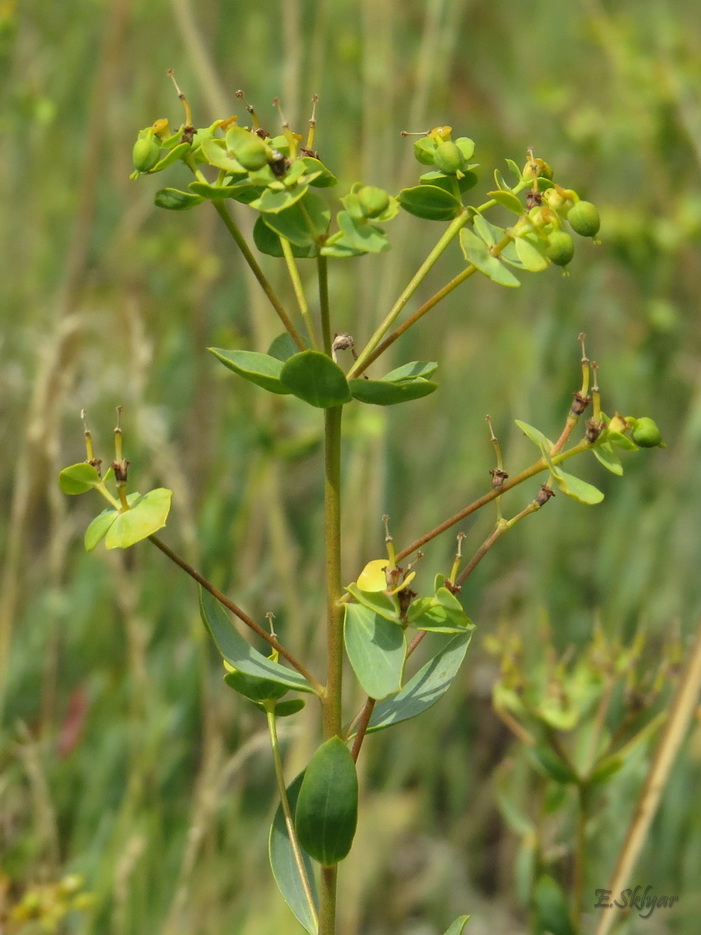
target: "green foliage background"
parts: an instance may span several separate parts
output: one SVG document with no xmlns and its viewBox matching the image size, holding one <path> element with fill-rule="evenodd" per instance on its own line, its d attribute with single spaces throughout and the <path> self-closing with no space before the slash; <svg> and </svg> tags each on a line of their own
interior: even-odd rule
<svg viewBox="0 0 701 935">
<path fill-rule="evenodd" d="M 228 691 L 199 621 L 192 584 L 145 545 L 122 555 L 83 553 L 81 534 L 97 504 L 64 498 L 55 483 L 59 468 L 84 457 L 79 411 L 86 407 L 100 457 L 111 460 L 114 407 L 122 403 L 127 453 L 140 489 L 162 483 L 176 492 L 166 539 L 259 618 L 272 610 L 278 632 L 314 660 L 320 652 L 319 421 L 292 400 L 271 399 L 224 371 L 203 349 L 208 345 L 264 349 L 278 330 L 211 211 L 168 215 L 151 205 L 158 180 L 129 181 L 131 147 L 138 129 L 165 115 L 177 126 L 183 114 L 165 72 L 173 66 L 200 126 L 240 109 L 233 93 L 243 87 L 266 125 L 277 125 L 270 101 L 278 95 L 291 125 L 304 128 L 313 91 L 321 95 L 316 146 L 341 179 L 398 189 L 416 176 L 410 144 L 398 132 L 448 123 L 477 141 L 477 158 L 485 168 L 524 158 L 529 145 L 602 212 L 601 247 L 581 242 L 568 278 L 553 269 L 510 291 L 473 279 L 395 347 L 395 360 L 438 359 L 441 389 L 429 398 L 388 412 L 358 406 L 346 423 L 347 579 L 382 551 L 381 513 L 389 512 L 396 544 L 404 545 L 485 489 L 493 457 L 483 419 L 489 411 L 512 472 L 532 454 L 513 417 L 555 433 L 579 384 L 578 332 L 586 331 L 590 356 L 599 362 L 605 410 L 656 418 L 669 448 L 628 459 L 623 480 L 588 464 L 586 477 L 606 491 L 605 503 L 592 509 L 558 498 L 491 552 L 462 596 L 480 630 L 462 678 L 441 705 L 414 723 L 368 741 L 364 760 L 365 812 L 346 872 L 342 933 L 433 933 L 461 912 L 472 912 L 475 931 L 523 930 L 526 915 L 513 890 L 517 842 L 498 817 L 490 776 L 513 743 L 489 709 L 495 666 L 478 637 L 502 627 L 520 632 L 536 651 L 545 621 L 559 649 L 586 642 L 597 619 L 612 635 L 647 630 L 653 655 L 664 638 L 693 631 L 700 609 L 701 425 L 699 290 L 701 113 L 697 10 L 694 3 L 443 0 L 260 0 L 255 4 L 183 0 L 77 0 L 71 3 L 0 2 L 2 245 L 2 452 L 0 532 L 4 556 L 0 616 L 0 891 L 79 871 L 96 898 L 94 909 L 67 922 L 71 933 L 256 935 L 295 930 L 266 870 L 266 838 L 272 811 L 272 772 L 262 719 Z M 698 794 L 701 734 L 697 725 L 675 772 L 640 868 L 640 880 L 679 897 L 678 910 L 655 914 L 662 931 L 692 933 L 700 912 L 701 822 Z M 430 247 L 421 221 L 395 222 L 392 254 L 331 266 L 335 329 L 363 338 Z M 605 887 L 629 815 L 633 792 L 619 801 L 604 832 L 611 847 L 592 841 L 591 885 Z M 283 726 L 291 777 L 317 744 L 300 718 Z M 445 568 L 455 546 L 450 535 L 429 548 L 421 575 Z M 490 513 L 464 528 L 476 547 L 494 520 Z M 444 283 L 462 261 L 445 260 L 425 290 Z"/>
</svg>

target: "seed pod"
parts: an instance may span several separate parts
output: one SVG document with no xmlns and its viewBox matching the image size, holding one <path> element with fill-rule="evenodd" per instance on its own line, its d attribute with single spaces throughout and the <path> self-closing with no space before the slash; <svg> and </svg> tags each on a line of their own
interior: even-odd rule
<svg viewBox="0 0 701 935">
<path fill-rule="evenodd" d="M 434 159 L 436 167 L 442 172 L 447 175 L 456 175 L 463 169 L 464 163 L 463 155 L 454 141 L 446 141 L 439 144 L 436 148 Z"/>
<path fill-rule="evenodd" d="M 662 439 L 661 433 L 657 425 L 654 420 L 648 417 L 641 417 L 635 421 L 631 434 L 632 441 L 641 448 L 666 447 Z"/>
<path fill-rule="evenodd" d="M 254 134 L 250 134 L 250 139 L 246 139 L 237 146 L 235 150 L 235 157 L 242 167 L 249 171 L 256 171 L 262 169 L 268 162 L 270 157 L 270 153 L 269 149 L 263 141 Z"/>
<path fill-rule="evenodd" d="M 390 202 L 390 198 L 388 193 L 382 189 L 374 186 L 363 186 L 357 193 L 358 199 L 364 216 L 370 218 L 375 218 L 382 214 L 388 207 Z"/>
<path fill-rule="evenodd" d="M 598 233 L 600 226 L 600 220 L 599 213 L 595 205 L 587 201 L 580 201 L 571 207 L 567 215 L 567 221 L 575 232 L 582 236 L 589 237 L 593 237 Z"/>
<path fill-rule="evenodd" d="M 146 173 L 150 171 L 158 162 L 160 158 L 161 146 L 159 141 L 155 135 L 153 127 L 149 127 L 139 133 L 136 143 L 134 145 L 132 154 L 133 164 L 137 172 Z"/>
<path fill-rule="evenodd" d="M 548 246 L 546 250 L 546 255 L 553 264 L 564 267 L 572 260 L 574 253 L 574 243 L 572 237 L 568 233 L 561 231 L 554 231 L 548 238 Z"/>
</svg>

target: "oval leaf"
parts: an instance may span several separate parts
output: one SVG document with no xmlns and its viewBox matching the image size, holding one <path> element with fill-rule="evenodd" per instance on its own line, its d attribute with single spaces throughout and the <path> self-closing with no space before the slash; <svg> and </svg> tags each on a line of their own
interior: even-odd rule
<svg viewBox="0 0 701 935">
<path fill-rule="evenodd" d="M 281 212 L 267 215 L 264 220 L 267 225 L 279 235 L 289 240 L 291 244 L 301 247 L 315 246 L 321 237 L 325 235 L 328 229 L 330 221 L 330 212 L 324 200 L 318 194 L 308 191 L 300 201 Z"/>
<path fill-rule="evenodd" d="M 397 196 L 400 204 L 407 212 L 424 219 L 438 221 L 448 221 L 454 219 L 463 209 L 462 204 L 453 194 L 435 185 L 426 184 L 421 185 L 401 190 Z"/>
<path fill-rule="evenodd" d="M 434 392 L 439 387 L 437 383 L 420 378 L 393 382 L 385 380 L 376 380 L 352 379 L 348 381 L 351 395 L 362 403 L 385 406 L 394 405 L 424 397 Z"/>
<path fill-rule="evenodd" d="M 516 214 L 521 215 L 525 213 L 525 207 L 520 200 L 512 191 L 502 190 L 488 192 L 488 196 L 501 205 Z"/>
<path fill-rule="evenodd" d="M 434 657 L 422 667 L 398 693 L 377 704 L 373 711 L 368 731 L 377 731 L 417 716 L 432 706 L 446 693 L 459 669 L 469 645 L 472 631 L 452 637 Z"/>
<path fill-rule="evenodd" d="M 604 493 L 589 483 L 558 469 L 554 476 L 555 481 L 559 489 L 568 496 L 582 503 L 593 505 L 600 503 L 604 498 Z"/>
<path fill-rule="evenodd" d="M 280 379 L 287 392 L 292 393 L 309 404 L 318 408 L 327 408 L 350 402 L 351 396 L 346 378 L 342 370 L 329 357 L 318 351 L 309 350 L 294 355 L 285 362 L 280 373 Z"/>
<path fill-rule="evenodd" d="M 101 483 L 101 479 L 96 469 L 93 465 L 86 462 L 82 462 L 70 466 L 63 469 L 59 474 L 59 486 L 63 493 L 70 495 L 75 495 L 83 493 L 93 489 Z"/>
<path fill-rule="evenodd" d="M 312 861 L 306 853 L 301 853 L 303 868 L 302 872 L 296 860 L 282 806 L 278 805 L 270 830 L 269 841 L 269 858 L 274 878 L 285 901 L 300 923 L 310 935 L 316 935 L 318 928 L 317 922 L 318 902 Z M 303 772 L 295 778 L 286 791 L 291 813 L 294 819 L 300 789 L 304 776 Z M 305 873 L 305 886 L 302 881 L 301 872 Z"/>
<path fill-rule="evenodd" d="M 235 668 L 224 676 L 224 681 L 235 691 L 253 702 L 260 702 L 280 699 L 289 691 L 288 687 L 269 679 L 247 674 Z"/>
<path fill-rule="evenodd" d="M 105 545 L 106 549 L 127 548 L 134 544 L 147 538 L 165 525 L 171 504 L 172 491 L 165 488 L 158 488 L 135 500 L 131 509 L 119 513 L 107 530 L 105 537 Z"/>
<path fill-rule="evenodd" d="M 519 287 L 521 282 L 500 262 L 498 258 L 492 255 L 484 241 L 477 236 L 473 231 L 463 228 L 460 232 L 460 243 L 466 260 L 495 282 L 508 287 Z"/>
<path fill-rule="evenodd" d="M 156 206 L 170 210 L 188 210 L 200 204 L 204 200 L 202 196 L 190 192 L 186 192 L 172 188 L 167 188 L 157 191 L 154 197 L 154 202 Z"/>
<path fill-rule="evenodd" d="M 279 235 L 265 222 L 261 214 L 254 223 L 253 234 L 254 242 L 259 251 L 265 254 L 279 258 L 284 256 Z M 293 257 L 306 259 L 316 256 L 318 251 L 316 246 L 300 247 L 291 243 Z"/>
<path fill-rule="evenodd" d="M 238 633 L 223 607 L 208 591 L 200 587 L 200 610 L 202 619 L 210 634 L 220 654 L 232 667 L 250 675 L 269 679 L 276 683 L 298 691 L 313 693 L 313 688 L 302 675 L 264 656 L 256 650 Z"/>
<path fill-rule="evenodd" d="M 360 604 L 347 604 L 345 608 L 345 619 L 344 634 L 346 651 L 352 667 L 363 689 L 369 697 L 376 699 L 384 698 L 400 689 L 406 653 L 406 647 L 403 628 Z"/>
<path fill-rule="evenodd" d="M 296 805 L 294 822 L 299 842 L 308 854 L 324 866 L 331 866 L 346 857 L 351 847 L 357 824 L 358 787 L 355 763 L 344 742 L 338 737 L 333 737 L 318 748 L 308 765 L 303 778 Z"/>
<path fill-rule="evenodd" d="M 242 350 L 228 350 L 211 347 L 207 349 L 212 353 L 229 369 L 251 382 L 273 393 L 283 395 L 292 392 L 282 384 L 280 376 L 283 367 L 283 363 L 275 357 L 257 352 Z"/>
<path fill-rule="evenodd" d="M 514 420 L 516 424 L 527 437 L 543 452 L 547 455 L 554 446 L 554 443 L 547 438 L 540 430 L 520 420 Z"/>
</svg>

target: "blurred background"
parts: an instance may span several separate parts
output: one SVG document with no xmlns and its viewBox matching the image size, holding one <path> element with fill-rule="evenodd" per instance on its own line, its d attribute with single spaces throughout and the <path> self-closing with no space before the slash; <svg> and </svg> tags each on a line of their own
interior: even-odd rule
<svg viewBox="0 0 701 935">
<path fill-rule="evenodd" d="M 601 246 L 580 239 L 569 277 L 552 268 L 511 291 L 475 276 L 393 347 L 392 361 L 439 360 L 439 392 L 395 409 L 354 406 L 345 422 L 346 579 L 383 552 L 383 512 L 399 549 L 485 491 L 494 459 L 484 418 L 490 413 L 511 474 L 531 462 L 534 450 L 512 423 L 515 417 L 557 434 L 580 378 L 578 333 L 598 366 L 605 410 L 657 419 L 669 447 L 625 456 L 625 477 L 613 477 L 591 459 L 578 472 L 606 492 L 603 504 L 588 508 L 561 496 L 502 540 L 463 589 L 463 604 L 479 627 L 460 679 L 442 703 L 413 723 L 369 738 L 362 763 L 365 806 L 356 848 L 345 866 L 341 935 L 438 935 L 459 912 L 472 913 L 471 932 L 527 932 L 527 916 L 514 879 L 519 840 L 497 810 L 493 770 L 518 751 L 489 705 L 498 665 L 483 647 L 489 633 L 516 632 L 538 651 L 545 628 L 558 651 L 586 646 L 597 623 L 614 639 L 645 631 L 653 663 L 666 639 L 689 641 L 701 610 L 701 325 L 698 309 L 701 225 L 701 29 L 695 2 L 511 0 L 259 0 L 254 4 L 206 0 L 75 0 L 71 4 L 0 1 L 2 248 L 0 544 L 3 556 L 0 602 L 0 904 L 13 905 L 27 888 L 80 873 L 93 903 L 55 929 L 85 935 L 267 935 L 298 930 L 271 881 L 266 854 L 274 791 L 264 719 L 229 690 L 198 618 L 195 586 L 148 543 L 122 554 L 83 552 L 82 533 L 101 503 L 59 493 L 59 468 L 85 458 L 79 410 L 85 407 L 99 457 L 111 462 L 115 407 L 119 405 L 134 485 L 172 487 L 175 503 L 163 538 L 259 619 L 270 610 L 281 638 L 320 668 L 320 419 L 289 398 L 271 398 L 223 369 L 204 349 L 210 345 L 264 350 L 280 330 L 211 209 L 169 214 L 152 206 L 157 188 L 186 183 L 185 170 L 130 182 L 131 149 L 138 130 L 162 116 L 178 127 L 183 113 L 165 70 L 173 67 L 199 127 L 244 110 L 234 93 L 241 87 L 269 130 L 279 125 L 270 101 L 278 95 L 288 121 L 304 134 L 314 92 L 320 95 L 316 149 L 346 187 L 358 180 L 397 191 L 422 172 L 401 132 L 448 124 L 476 141 L 482 175 L 475 204 L 507 157 L 522 165 L 529 145 L 553 166 L 558 179 L 601 207 Z M 701 908 L 701 729 L 697 723 L 677 765 L 635 880 L 681 898 L 675 909 L 632 921 L 630 931 L 695 933 Z M 333 328 L 365 340 L 443 228 L 405 215 L 388 227 L 394 250 L 378 258 L 331 262 Z M 606 886 L 639 784 L 632 783 L 594 844 L 588 889 Z M 290 779 L 317 745 L 313 710 L 281 725 Z M 456 543 L 452 532 L 430 544 L 420 573 L 423 587 L 449 566 Z M 410 309 L 457 273 L 463 262 L 457 247 L 439 262 Z M 491 511 L 460 526 L 475 549 L 495 522 Z M 282 292 L 288 287 L 284 271 L 266 256 L 263 265 Z M 509 516 L 534 495 L 523 489 L 504 505 Z"/>
</svg>

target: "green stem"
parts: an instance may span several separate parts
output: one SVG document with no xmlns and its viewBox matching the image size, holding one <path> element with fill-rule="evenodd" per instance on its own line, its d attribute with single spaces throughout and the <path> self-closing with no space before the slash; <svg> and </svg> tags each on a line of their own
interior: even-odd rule
<svg viewBox="0 0 701 935">
<path fill-rule="evenodd" d="M 300 846 L 297 837 L 287 793 L 279 747 L 274 708 L 275 702 L 271 702 L 271 707 L 266 706 L 266 714 L 270 738 L 277 784 L 283 813 L 292 851 L 302 887 L 313 921 L 318 924 L 316 909 Z"/>
<path fill-rule="evenodd" d="M 296 329 L 250 249 L 238 227 L 229 213 L 225 205 L 215 199 L 212 203 L 240 250 L 245 260 L 286 329 L 292 337 L 300 351 L 305 351 L 306 347 L 302 338 Z"/>
<path fill-rule="evenodd" d="M 341 433 L 342 406 L 325 409 L 325 511 L 326 567 L 327 635 L 327 682 L 323 702 L 324 740 L 341 735 L 342 727 L 341 717 L 344 607 L 340 600 L 342 596 L 341 565 Z"/>
<path fill-rule="evenodd" d="M 247 626 L 268 643 L 300 673 L 309 683 L 317 694 L 321 696 L 324 692 L 324 688 L 312 674 L 274 637 L 263 628 L 258 625 L 248 614 L 214 586 L 199 572 L 155 535 L 151 535 L 149 539 L 155 546 L 243 622 Z"/>
<path fill-rule="evenodd" d="M 348 374 L 348 378 L 354 378 L 365 369 L 369 360 L 391 326 L 439 258 L 470 218 L 468 210 L 463 210 L 450 224 L 392 307 L 372 336 Z"/>
<path fill-rule="evenodd" d="M 318 935 L 334 935 L 336 928 L 336 906 L 337 876 L 338 864 L 331 866 L 322 866 L 320 878 L 320 910 Z"/>
<path fill-rule="evenodd" d="M 317 339 L 313 323 L 297 266 L 290 242 L 285 238 L 281 236 L 280 240 L 284 256 L 301 315 L 306 327 L 310 342 L 312 348 L 317 349 L 318 345 Z"/>
<path fill-rule="evenodd" d="M 328 284 L 328 262 L 325 256 L 319 255 L 317 258 L 317 265 L 319 294 L 322 335 L 324 351 L 328 356 L 332 356 L 332 346 Z"/>
</svg>

